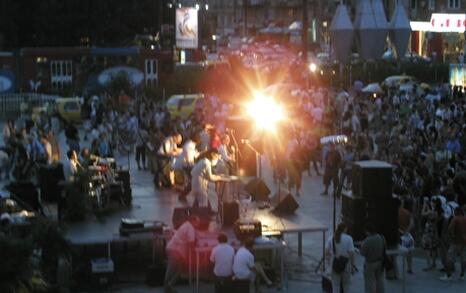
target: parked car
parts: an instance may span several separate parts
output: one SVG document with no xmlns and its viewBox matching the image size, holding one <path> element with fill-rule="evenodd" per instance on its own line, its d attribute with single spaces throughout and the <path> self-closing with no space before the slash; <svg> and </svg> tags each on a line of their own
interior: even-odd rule
<svg viewBox="0 0 466 293">
<path fill-rule="evenodd" d="M 383 81 L 383 85 L 390 88 L 398 86 L 403 83 L 417 83 L 417 79 L 414 77 L 406 75 L 399 75 L 395 76 L 392 76 L 388 77 Z"/>
<path fill-rule="evenodd" d="M 192 114 L 199 105 L 203 102 L 204 98 L 204 94 L 190 94 L 186 95 L 173 95 L 169 98 L 167 102 L 167 106 L 168 110 L 173 117 L 180 117 L 185 118 Z"/>
</svg>

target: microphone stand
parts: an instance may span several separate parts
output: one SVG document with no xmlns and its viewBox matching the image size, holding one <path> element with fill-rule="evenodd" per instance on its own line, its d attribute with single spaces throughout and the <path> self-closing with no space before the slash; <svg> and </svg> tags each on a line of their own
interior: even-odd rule
<svg viewBox="0 0 466 293">
<path fill-rule="evenodd" d="M 233 129 L 229 131 L 229 134 L 231 137 L 232 138 L 235 149 L 235 172 L 238 176 L 239 174 L 239 158 L 242 158 L 242 154 L 240 150 L 239 149 L 238 143 Z"/>
<path fill-rule="evenodd" d="M 248 140 L 244 140 L 244 144 L 246 145 L 255 153 L 256 157 L 256 162 L 258 161 L 259 166 L 258 171 L 258 178 L 261 179 L 262 179 L 262 167 L 260 155 L 260 152 L 255 149 L 249 142 Z"/>
</svg>

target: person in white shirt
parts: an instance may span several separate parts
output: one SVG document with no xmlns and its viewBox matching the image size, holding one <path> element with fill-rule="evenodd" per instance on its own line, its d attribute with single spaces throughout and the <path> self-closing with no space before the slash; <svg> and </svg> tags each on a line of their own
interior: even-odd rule
<svg viewBox="0 0 466 293">
<path fill-rule="evenodd" d="M 349 287 L 351 279 L 351 275 L 354 271 L 354 245 L 352 237 L 347 234 L 346 233 L 347 228 L 345 223 L 340 223 L 338 226 L 334 236 L 330 237 L 326 245 L 326 255 L 331 256 L 330 260 L 332 265 L 335 258 L 342 256 L 348 259 L 345 269 L 340 273 L 335 272 L 333 269 L 331 274 L 333 293 L 339 293 L 342 286 L 344 293 L 351 292 Z"/>
<path fill-rule="evenodd" d="M 218 245 L 214 247 L 210 255 L 210 261 L 215 265 L 213 270 L 214 274 L 219 280 L 231 278 L 233 274 L 233 270 L 232 270 L 234 258 L 235 256 L 235 252 L 232 246 L 227 243 L 228 239 L 226 234 L 220 233 L 218 237 Z"/>
<path fill-rule="evenodd" d="M 77 174 L 79 165 L 78 158 L 76 151 L 70 149 L 67 153 L 68 160 L 64 162 L 63 168 L 65 180 L 68 182 L 70 182 L 74 180 L 74 176 Z"/>
<path fill-rule="evenodd" d="M 182 143 L 182 137 L 180 133 L 175 133 L 175 134 L 166 138 L 162 143 L 158 151 L 158 158 L 159 156 L 158 165 L 158 169 L 157 173 L 161 176 L 164 172 L 164 168 L 170 163 L 171 159 L 178 156 L 182 153 L 182 149 L 177 147 Z M 175 174 L 173 169 L 170 165 L 170 170 L 168 174 L 171 186 L 175 186 Z"/>
<path fill-rule="evenodd" d="M 253 248 L 254 240 L 252 239 L 248 239 L 244 241 L 243 246 L 240 247 L 236 253 L 234 260 L 232 268 L 235 280 L 255 282 L 255 288 L 257 293 L 259 289 L 259 278 L 256 277 L 256 273 L 265 281 L 268 286 L 272 286 L 272 283 L 265 273 L 261 264 L 255 263 L 254 256 L 251 252 Z"/>
<path fill-rule="evenodd" d="M 199 226 L 200 222 L 199 218 L 195 216 L 191 216 L 188 221 L 182 224 L 175 232 L 173 236 L 166 246 L 167 262 L 167 266 L 164 283 L 165 292 L 168 293 L 175 292 L 174 287 L 179 276 L 182 271 L 189 262 L 189 250 L 194 247 L 196 238 L 196 230 Z"/>
<path fill-rule="evenodd" d="M 199 135 L 200 141 L 199 151 L 204 152 L 202 151 L 206 151 L 210 149 L 210 145 L 211 139 L 209 131 L 212 129 L 212 125 L 211 125 L 207 123 L 205 125 L 204 123 L 204 128 Z"/>
<path fill-rule="evenodd" d="M 216 165 L 219 160 L 220 156 L 217 150 L 211 150 L 206 153 L 206 157 L 197 162 L 191 172 L 192 179 L 191 186 L 191 194 L 195 201 L 198 203 L 199 207 L 208 207 L 209 201 L 213 212 L 217 212 L 218 200 L 216 194 L 209 193 L 209 182 L 215 182 L 220 180 L 221 176 L 216 175 L 212 173 L 212 168 Z"/>
<path fill-rule="evenodd" d="M 194 134 L 183 146 L 182 153 L 176 159 L 173 166 L 173 170 L 184 170 L 184 188 L 181 192 L 180 197 L 183 201 L 191 190 L 191 171 L 195 164 L 195 161 L 199 155 L 199 153 L 196 148 L 197 144 L 197 139 Z"/>
<path fill-rule="evenodd" d="M 218 151 L 221 157 L 222 165 L 222 169 L 220 173 L 223 174 L 231 174 L 234 168 L 235 159 L 234 148 L 234 147 L 230 145 L 230 139 L 229 135 L 224 135 L 222 138 L 222 144 L 219 146 Z"/>
</svg>

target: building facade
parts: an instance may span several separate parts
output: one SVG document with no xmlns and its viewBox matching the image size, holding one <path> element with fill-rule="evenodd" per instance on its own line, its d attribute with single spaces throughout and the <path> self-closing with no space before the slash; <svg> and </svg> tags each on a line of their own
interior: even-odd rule
<svg viewBox="0 0 466 293">
<path fill-rule="evenodd" d="M 451 63 L 456 63 L 460 61 L 458 57 L 465 52 L 466 48 L 465 35 L 466 37 L 466 0 L 405 0 L 404 3 L 412 23 L 413 32 L 411 40 L 411 50 L 417 52 L 419 55 L 428 56 L 437 61 L 445 61 Z"/>
</svg>

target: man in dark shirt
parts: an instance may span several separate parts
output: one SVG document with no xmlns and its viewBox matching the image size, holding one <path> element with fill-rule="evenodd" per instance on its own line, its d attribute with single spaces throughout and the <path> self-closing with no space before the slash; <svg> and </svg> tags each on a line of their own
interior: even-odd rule
<svg viewBox="0 0 466 293">
<path fill-rule="evenodd" d="M 465 214 L 464 209 L 460 208 L 456 208 L 454 217 L 449 224 L 448 231 L 452 238 L 454 243 L 450 247 L 448 253 L 448 263 L 446 266 L 447 273 L 439 279 L 443 281 L 448 281 L 452 279 L 452 273 L 454 268 L 454 264 L 458 256 L 461 266 L 460 280 L 465 280 L 466 261 L 466 254 L 464 251 L 466 247 L 466 218 Z"/>
<path fill-rule="evenodd" d="M 325 189 L 322 195 L 327 195 L 329 186 L 333 181 L 333 187 L 335 191 L 338 186 L 339 182 L 338 173 L 341 163 L 342 159 L 340 153 L 336 149 L 335 144 L 330 144 L 330 149 L 325 159 L 325 170 L 323 178 L 323 182 L 325 186 Z"/>
<path fill-rule="evenodd" d="M 361 255 L 365 257 L 364 268 L 365 293 L 384 293 L 383 268 L 383 260 L 385 245 L 385 241 L 382 235 L 376 233 L 375 228 L 373 224 L 368 223 L 365 227 L 366 232 L 367 236 L 363 243 L 360 251 Z"/>
</svg>

